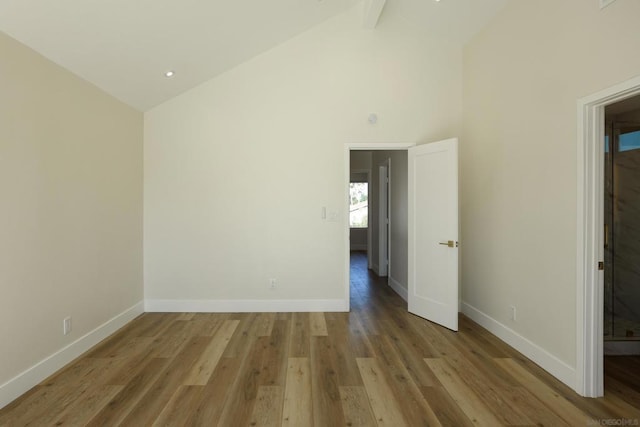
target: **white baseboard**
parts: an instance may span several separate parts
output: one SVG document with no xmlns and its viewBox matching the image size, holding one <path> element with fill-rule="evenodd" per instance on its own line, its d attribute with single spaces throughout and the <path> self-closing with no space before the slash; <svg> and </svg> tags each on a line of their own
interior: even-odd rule
<svg viewBox="0 0 640 427">
<path fill-rule="evenodd" d="M 32 388 L 94 346 L 143 313 L 144 303 L 141 301 L 76 340 L 0 386 L 0 409 L 8 404 Z"/>
<path fill-rule="evenodd" d="M 372 263 L 371 269 L 375 274 L 379 276 L 379 268 L 378 264 Z"/>
<path fill-rule="evenodd" d="M 365 243 L 366 244 L 352 244 L 354 243 L 350 244 L 350 250 L 353 251 L 367 251 L 368 247 L 369 246 Z"/>
<path fill-rule="evenodd" d="M 388 279 L 388 283 L 391 288 L 405 301 L 408 301 L 408 290 L 399 282 L 391 276 L 389 274 Z"/>
<path fill-rule="evenodd" d="M 388 277 L 388 275 L 387 274 L 383 275 L 382 276 L 380 270 L 379 265 L 375 264 L 373 264 L 371 270 L 379 277 Z"/>
<path fill-rule="evenodd" d="M 234 312 L 344 312 L 349 311 L 347 301 L 338 299 L 334 300 L 145 300 L 145 312 L 215 312 L 223 313 Z"/>
<path fill-rule="evenodd" d="M 547 351 L 498 321 L 465 302 L 462 302 L 462 312 L 471 319 L 523 354 L 559 380 L 570 387 L 575 390 L 576 386 L 576 373 L 575 369 Z"/>
</svg>

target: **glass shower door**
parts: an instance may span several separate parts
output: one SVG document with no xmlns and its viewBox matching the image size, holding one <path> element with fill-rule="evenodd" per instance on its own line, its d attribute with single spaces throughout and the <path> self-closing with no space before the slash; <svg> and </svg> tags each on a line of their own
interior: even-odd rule
<svg viewBox="0 0 640 427">
<path fill-rule="evenodd" d="M 605 128 L 605 141 L 604 146 L 605 152 L 604 159 L 604 193 L 605 197 L 604 204 L 604 261 L 605 265 L 604 274 L 604 320 L 603 318 L 604 340 L 612 339 L 614 322 L 613 315 L 613 252 L 612 239 L 613 217 L 613 156 L 612 152 L 613 138 L 613 123 L 606 123 Z"/>
</svg>

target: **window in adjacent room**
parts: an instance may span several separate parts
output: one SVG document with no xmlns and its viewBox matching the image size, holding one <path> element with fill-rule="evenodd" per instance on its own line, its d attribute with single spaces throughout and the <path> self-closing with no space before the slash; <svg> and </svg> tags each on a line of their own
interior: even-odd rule
<svg viewBox="0 0 640 427">
<path fill-rule="evenodd" d="M 368 228 L 368 182 L 350 182 L 350 228 Z"/>
<path fill-rule="evenodd" d="M 629 132 L 620 134 L 619 139 L 619 151 L 621 152 L 635 150 L 640 148 L 640 131 L 635 131 L 633 132 Z"/>
</svg>

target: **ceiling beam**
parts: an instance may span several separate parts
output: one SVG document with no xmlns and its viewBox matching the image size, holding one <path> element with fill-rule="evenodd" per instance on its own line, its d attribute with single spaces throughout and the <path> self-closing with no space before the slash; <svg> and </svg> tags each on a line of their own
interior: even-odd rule
<svg viewBox="0 0 640 427">
<path fill-rule="evenodd" d="M 363 27 L 366 29 L 375 29 L 381 15 L 386 2 L 386 0 L 365 0 L 364 5 L 364 18 Z"/>
<path fill-rule="evenodd" d="M 602 9 L 606 7 L 615 1 L 616 0 L 600 0 L 600 8 Z"/>
</svg>

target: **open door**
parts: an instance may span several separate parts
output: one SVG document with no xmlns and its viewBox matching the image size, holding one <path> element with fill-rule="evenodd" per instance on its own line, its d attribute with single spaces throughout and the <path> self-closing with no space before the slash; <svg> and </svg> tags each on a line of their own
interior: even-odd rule
<svg viewBox="0 0 640 427">
<path fill-rule="evenodd" d="M 455 138 L 414 147 L 408 150 L 408 286 L 408 310 L 412 313 L 439 324 L 454 331 L 458 331 L 458 223 L 458 139 Z"/>
</svg>

